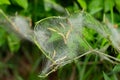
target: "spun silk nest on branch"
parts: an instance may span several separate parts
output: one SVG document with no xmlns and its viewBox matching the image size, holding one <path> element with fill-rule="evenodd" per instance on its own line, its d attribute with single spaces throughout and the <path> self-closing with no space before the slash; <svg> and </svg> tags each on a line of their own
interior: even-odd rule
<svg viewBox="0 0 120 80">
<path fill-rule="evenodd" d="M 75 60 L 80 58 L 88 54 L 97 54 L 103 59 L 105 59 L 113 63 L 115 63 L 120 62 L 120 60 L 111 56 L 107 54 L 105 54 L 106 49 L 98 48 L 93 48 L 90 43 L 88 39 L 89 36 L 94 36 L 90 33 L 87 32 L 91 30 L 93 33 L 97 33 L 101 38 L 101 39 L 105 39 L 109 45 L 112 45 L 119 53 L 120 49 L 120 38 L 118 30 L 114 28 L 112 24 L 107 21 L 105 24 L 103 24 L 94 19 L 92 16 L 87 13 L 83 11 L 81 12 L 77 12 L 66 17 L 51 17 L 43 19 L 37 22 L 35 27 L 34 30 L 30 29 L 30 25 L 29 24 L 25 19 L 25 18 L 18 16 L 10 18 L 8 18 L 3 11 L 0 11 L 0 16 L 2 20 L 0 20 L 0 24 L 4 25 L 2 26 L 7 26 L 12 27 L 12 30 L 16 33 L 31 41 L 36 44 L 46 57 L 48 60 L 44 66 L 44 67 L 40 75 L 40 77 L 45 77 L 49 75 L 51 73 L 57 70 L 58 68 L 63 66 L 74 61 Z M 102 45 L 100 43 L 98 47 Z M 106 46 L 106 45 L 107 44 L 103 45 Z"/>
</svg>

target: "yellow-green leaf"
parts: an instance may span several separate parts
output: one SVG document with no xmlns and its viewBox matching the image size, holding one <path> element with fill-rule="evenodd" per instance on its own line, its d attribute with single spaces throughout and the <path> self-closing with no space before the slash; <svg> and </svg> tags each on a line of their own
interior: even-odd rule
<svg viewBox="0 0 120 80">
<path fill-rule="evenodd" d="M 115 0 L 116 7 L 119 12 L 120 12 L 120 0 Z"/>
<path fill-rule="evenodd" d="M 5 4 L 10 5 L 10 1 L 8 0 L 0 0 L 0 5 Z"/>
<path fill-rule="evenodd" d="M 26 0 L 14 0 L 15 2 L 16 3 L 20 6 L 25 9 L 28 7 L 28 1 Z"/>
<path fill-rule="evenodd" d="M 85 0 L 78 0 L 78 1 L 82 8 L 86 10 L 87 8 L 87 6 Z"/>
<path fill-rule="evenodd" d="M 114 0 L 108 1 L 110 0 L 105 0 L 104 3 L 104 11 L 107 12 L 111 10 L 114 6 L 115 4 Z"/>
</svg>

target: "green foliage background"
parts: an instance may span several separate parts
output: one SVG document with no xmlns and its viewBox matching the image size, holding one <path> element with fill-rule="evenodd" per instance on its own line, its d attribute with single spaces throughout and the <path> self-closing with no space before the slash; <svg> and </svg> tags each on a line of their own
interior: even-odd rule
<svg viewBox="0 0 120 80">
<path fill-rule="evenodd" d="M 30 19 L 30 24 L 32 24 L 32 29 L 34 25 L 35 27 L 35 23 L 40 20 L 47 17 L 52 16 L 67 16 L 68 12 L 72 13 L 76 11 L 83 10 L 87 12 L 102 23 L 104 20 L 104 15 L 110 22 L 110 23 L 114 24 L 115 28 L 119 29 L 120 21 L 120 0 L 0 0 L 0 9 L 2 9 L 7 15 L 11 16 L 20 15 Z M 29 41 L 22 39 L 22 40 L 13 33 L 10 33 L 13 31 L 6 31 L 6 26 L 2 26 L 0 22 L 0 80 L 44 80 L 38 77 L 38 76 L 41 70 L 41 66 L 43 61 L 44 56 L 43 56 L 41 51 L 35 45 Z M 119 74 L 120 69 L 120 65 L 118 64 L 111 63 L 105 60 L 99 60 L 99 57 L 95 55 L 87 55 L 74 62 L 70 64 L 68 64 L 63 67 L 59 69 L 55 72 L 49 75 L 46 79 L 47 80 L 119 80 L 120 76 L 119 78 L 120 72 Z M 106 48 L 107 41 L 103 39 L 103 40 L 100 39 L 102 38 L 92 31 L 88 30 L 85 30 L 85 35 L 89 36 L 85 38 L 87 38 L 88 42 L 89 40 L 93 48 L 97 48 L 102 41 L 102 45 L 100 45 L 100 48 Z M 110 55 L 117 58 L 118 60 L 120 57 L 119 52 L 116 51 L 113 47 L 114 46 L 109 45 L 106 52 Z M 2 18 L 1 15 L 0 18 Z"/>
</svg>

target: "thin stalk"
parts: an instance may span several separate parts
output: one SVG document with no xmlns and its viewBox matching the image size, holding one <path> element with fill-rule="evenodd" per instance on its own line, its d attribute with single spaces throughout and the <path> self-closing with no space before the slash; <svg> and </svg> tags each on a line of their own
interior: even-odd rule
<svg viewBox="0 0 120 80">
<path fill-rule="evenodd" d="M 52 62 L 53 62 L 54 65 L 55 63 L 55 61 L 44 52 L 41 48 L 37 41 L 34 39 L 34 41 L 37 46 L 48 59 Z"/>
<path fill-rule="evenodd" d="M 99 51 L 95 50 L 92 51 L 95 52 L 99 54 L 103 54 L 102 55 L 112 59 L 116 61 L 120 62 L 120 59 L 118 59 L 114 57 L 111 56 Z"/>
<path fill-rule="evenodd" d="M 17 28 L 15 24 L 6 16 L 4 12 L 0 9 L 0 12 L 6 19 L 14 28 L 15 29 L 17 30 Z"/>
</svg>

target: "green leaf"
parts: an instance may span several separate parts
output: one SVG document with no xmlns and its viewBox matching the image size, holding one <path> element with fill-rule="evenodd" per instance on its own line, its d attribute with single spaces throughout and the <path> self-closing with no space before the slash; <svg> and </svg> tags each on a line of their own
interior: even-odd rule
<svg viewBox="0 0 120 80">
<path fill-rule="evenodd" d="M 103 72 L 104 80 L 111 80 L 107 75 L 107 74 Z"/>
<path fill-rule="evenodd" d="M 106 40 L 108 39 L 103 39 L 101 45 L 101 47 L 104 47 L 108 41 Z"/>
<path fill-rule="evenodd" d="M 118 53 L 117 58 L 120 59 L 120 54 L 119 55 Z"/>
<path fill-rule="evenodd" d="M 0 0 L 0 5 L 5 4 L 10 5 L 10 1 L 8 0 Z"/>
<path fill-rule="evenodd" d="M 120 0 L 115 0 L 116 7 L 119 12 L 120 12 Z"/>
<path fill-rule="evenodd" d="M 7 37 L 8 43 L 9 48 L 11 52 L 15 52 L 18 51 L 19 47 L 20 49 L 20 41 L 18 37 L 17 37 L 13 34 L 12 34 Z"/>
<path fill-rule="evenodd" d="M 94 14 L 102 10 L 103 8 L 103 0 L 92 0 L 88 6 L 88 10 L 89 10 L 91 14 Z"/>
<path fill-rule="evenodd" d="M 62 37 L 58 34 L 54 32 L 53 32 L 49 40 L 47 41 L 49 42 L 53 42 L 61 39 Z"/>
<path fill-rule="evenodd" d="M 113 68 L 113 72 L 120 72 L 120 64 L 118 64 Z"/>
<path fill-rule="evenodd" d="M 78 1 L 82 8 L 86 10 L 87 8 L 87 6 L 85 0 L 78 0 Z"/>
<path fill-rule="evenodd" d="M 4 31 L 1 27 L 0 29 L 0 47 L 5 44 L 5 38 L 6 34 L 5 29 Z"/>
<path fill-rule="evenodd" d="M 26 0 L 14 0 L 14 2 L 18 4 L 20 6 L 25 9 L 28 7 L 28 1 Z"/>
<path fill-rule="evenodd" d="M 104 3 L 104 11 L 107 12 L 111 10 L 111 8 L 112 10 L 115 4 L 114 0 L 108 1 L 110 0 L 105 0 Z"/>
</svg>

